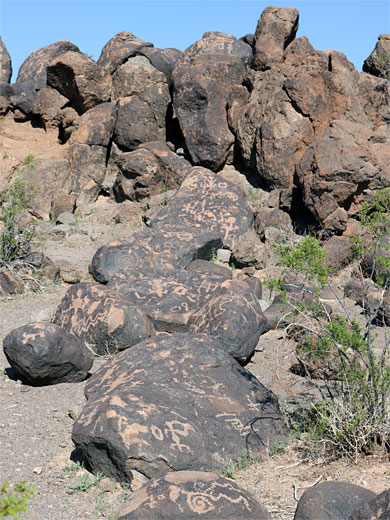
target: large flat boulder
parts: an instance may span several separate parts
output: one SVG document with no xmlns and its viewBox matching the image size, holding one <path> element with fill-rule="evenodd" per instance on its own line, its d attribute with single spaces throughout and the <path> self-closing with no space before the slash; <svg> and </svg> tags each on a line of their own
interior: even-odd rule
<svg viewBox="0 0 390 520">
<path fill-rule="evenodd" d="M 110 354 L 133 346 L 154 334 L 154 327 L 143 311 L 139 308 L 132 304 L 131 300 L 105 286 L 92 283 L 85 282 L 76 284 L 69 288 L 57 309 L 53 319 L 54 323 L 62 327 L 69 332 L 79 337 L 93 349 L 97 354 L 102 355 Z"/>
<path fill-rule="evenodd" d="M 116 520 L 136 520 L 140 519 L 157 520 L 170 520 L 182 518 L 188 520 L 202 519 L 209 520 L 233 519 L 248 520 L 270 520 L 271 516 L 261 504 L 247 491 L 242 489 L 234 482 L 209 472 L 187 471 L 180 471 L 153 478 L 147 485 L 133 494 L 122 506 Z"/>
<path fill-rule="evenodd" d="M 92 471 L 101 472 L 120 481 L 132 481 L 132 469 L 140 472 L 149 478 L 169 471 L 190 470 L 203 471 L 220 469 L 230 460 L 238 460 L 246 450 L 252 456 L 273 448 L 277 443 L 285 440 L 287 432 L 279 412 L 277 398 L 252 375 L 239 365 L 221 346 L 218 341 L 203 334 L 186 333 L 167 336 L 156 336 L 117 355 L 90 378 L 85 388 L 88 401 L 74 425 L 72 437 L 76 447 Z"/>
</svg>

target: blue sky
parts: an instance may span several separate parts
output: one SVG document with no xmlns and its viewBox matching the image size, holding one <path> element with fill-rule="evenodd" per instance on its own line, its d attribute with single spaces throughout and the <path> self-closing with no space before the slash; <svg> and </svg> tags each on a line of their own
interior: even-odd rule
<svg viewBox="0 0 390 520">
<path fill-rule="evenodd" d="M 81 50 L 97 60 L 105 43 L 119 31 L 125 30 L 153 43 L 157 47 L 175 47 L 183 50 L 201 37 L 206 30 L 215 30 L 232 34 L 238 37 L 254 31 L 259 17 L 264 8 L 270 5 L 281 7 L 296 7 L 301 15 L 298 36 L 307 36 L 316 49 L 323 50 L 331 48 L 342 52 L 361 70 L 363 62 L 375 46 L 379 34 L 390 33 L 390 0 L 306 0 L 277 2 L 252 0 L 229 1 L 221 0 L 183 0 L 177 1 L 153 0 L 65 0 L 0 0 L 0 33 L 11 55 L 14 71 L 12 79 L 14 81 L 21 63 L 31 52 L 56 41 L 66 39 L 78 45 Z"/>
</svg>

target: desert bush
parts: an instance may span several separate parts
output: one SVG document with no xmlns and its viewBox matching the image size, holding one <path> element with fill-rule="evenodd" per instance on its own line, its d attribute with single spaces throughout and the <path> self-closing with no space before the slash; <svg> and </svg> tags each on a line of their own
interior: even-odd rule
<svg viewBox="0 0 390 520">
<path fill-rule="evenodd" d="M 11 176 L 9 176 L 10 185 L 0 192 L 0 220 L 1 224 L 0 233 L 0 266 L 9 265 L 17 261 L 22 260 L 30 253 L 30 243 L 34 236 L 34 227 L 30 225 L 21 230 L 20 227 L 20 221 L 23 214 L 29 207 L 31 197 L 28 193 L 26 180 L 21 176 L 26 167 L 33 167 L 34 157 L 30 155 L 24 159 L 24 165 L 17 170 L 15 178 L 11 181 Z"/>
<path fill-rule="evenodd" d="M 30 489 L 24 480 L 16 484 L 11 487 L 8 479 L 5 479 L 0 488 L 0 518 L 4 518 L 11 517 L 17 520 L 19 519 L 18 513 L 22 512 L 26 512 L 28 508 L 27 501 L 35 495 L 35 488 Z"/>
<path fill-rule="evenodd" d="M 330 272 L 325 263 L 326 255 L 317 239 L 308 236 L 295 246 L 278 245 L 279 265 L 285 268 L 280 278 L 270 280 L 267 285 L 272 288 L 283 287 L 283 275 L 299 277 L 310 297 L 300 299 L 285 291 L 286 312 L 290 318 L 283 334 L 287 342 L 293 340 L 300 373 L 308 378 L 317 388 L 322 398 L 312 404 L 309 410 L 301 410 L 290 416 L 291 426 L 301 431 L 305 446 L 313 455 L 321 455 L 328 459 L 344 455 L 356 460 L 359 455 L 387 448 L 390 438 L 390 411 L 389 402 L 390 392 L 389 339 L 386 326 L 382 329 L 384 337 L 381 349 L 377 348 L 375 326 L 378 322 L 379 312 L 390 284 L 390 255 L 382 239 L 390 229 L 390 191 L 380 189 L 371 204 L 363 204 L 361 214 L 361 222 L 372 238 L 368 245 L 361 235 L 353 238 L 354 251 L 358 267 L 357 278 L 363 293 L 375 282 L 381 295 L 376 305 L 367 305 L 362 315 L 356 317 L 350 315 L 343 301 L 334 293 L 342 311 L 335 316 L 321 300 L 321 292 L 325 287 L 332 290 L 329 278 Z M 368 263 L 362 261 L 368 257 L 372 260 Z"/>
</svg>

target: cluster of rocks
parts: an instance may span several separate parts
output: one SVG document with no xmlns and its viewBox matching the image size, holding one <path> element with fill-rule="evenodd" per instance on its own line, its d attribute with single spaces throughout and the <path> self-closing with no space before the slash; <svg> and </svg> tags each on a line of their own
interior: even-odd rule
<svg viewBox="0 0 390 520">
<path fill-rule="evenodd" d="M 138 472 L 152 480 L 125 503 L 117 518 L 272 518 L 252 496 L 231 481 L 210 473 L 247 453 L 253 457 L 286 440 L 288 433 L 281 416 L 276 396 L 242 366 L 253 353 L 261 335 L 281 323 L 278 299 L 263 312 L 260 279 L 244 275 L 264 267 L 263 243 L 286 240 L 301 221 L 320 227 L 330 266 L 340 268 L 351 256 L 349 238 L 358 225 L 357 216 L 362 202 L 371 200 L 375 190 L 390 186 L 390 84 L 380 58 L 390 51 L 390 39 L 383 34 L 361 73 L 338 51 L 316 51 L 305 37 L 296 38 L 299 17 L 296 9 L 269 7 L 262 14 L 254 34 L 240 38 L 212 31 L 185 50 L 159 49 L 125 31 L 108 41 L 96 63 L 68 41 L 61 41 L 32 53 L 21 66 L 16 82 L 10 85 L 11 60 L 0 40 L 0 117 L 24 125 L 35 125 L 56 136 L 64 150 L 62 158 L 38 157 L 34 170 L 25 167 L 23 174 L 45 194 L 33 201 L 35 215 L 53 218 L 94 202 L 103 195 L 123 207 L 126 201 L 140 201 L 169 191 L 162 208 L 142 227 L 125 238 L 98 248 L 89 267 L 95 281 L 71 285 L 50 322 L 33 323 L 12 331 L 4 340 L 4 352 L 16 374 L 30 384 L 43 385 L 86 380 L 95 355 L 112 355 L 111 359 L 88 379 L 85 388 L 87 403 L 74 425 L 72 437 L 78 452 L 91 470 L 127 482 Z M 389 508 L 388 494 L 378 495 L 339 483 L 325 483 L 305 493 L 297 507 L 296 520 L 313 518 L 324 510 L 330 519 L 382 518 L 383 504 Z M 241 170 L 265 190 L 262 207 L 250 203 L 250 192 L 229 181 L 229 174 Z M 210 262 L 216 251 L 245 272 L 233 277 L 231 268 Z"/>
</svg>

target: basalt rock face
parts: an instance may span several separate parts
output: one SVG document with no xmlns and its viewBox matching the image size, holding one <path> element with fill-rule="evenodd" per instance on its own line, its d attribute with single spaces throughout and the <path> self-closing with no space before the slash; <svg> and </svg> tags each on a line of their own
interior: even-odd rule
<svg viewBox="0 0 390 520">
<path fill-rule="evenodd" d="M 122 31 L 109 40 L 102 50 L 101 54 L 97 62 L 100 66 L 111 74 L 115 72 L 119 66 L 126 62 L 130 58 L 136 56 L 137 52 L 143 48 L 148 47 L 153 47 L 153 44 L 145 41 L 139 38 L 130 32 Z"/>
<path fill-rule="evenodd" d="M 216 171 L 222 167 L 233 150 L 234 136 L 238 120 L 248 100 L 248 91 L 244 85 L 249 65 L 252 60 L 252 50 L 248 45 L 230 35 L 214 32 L 206 32 L 202 39 L 185 50 L 183 58 L 179 62 L 173 72 L 173 105 L 190 154 L 194 164 L 201 165 Z"/>
<path fill-rule="evenodd" d="M 154 478 L 144 487 L 132 495 L 123 505 L 118 515 L 118 520 L 134 520 L 142 518 L 153 520 L 170 520 L 178 518 L 184 518 L 188 520 L 199 518 L 210 519 L 224 519 L 231 518 L 243 520 L 270 520 L 271 517 L 264 507 L 249 493 L 240 488 L 237 484 L 212 473 L 189 471 L 181 471 Z"/>
<path fill-rule="evenodd" d="M 4 82 L 9 83 L 11 78 L 12 73 L 12 69 L 11 58 L 7 49 L 3 41 L 0 36 L 0 82 Z"/>
<path fill-rule="evenodd" d="M 72 437 L 80 453 L 94 471 L 100 471 L 121 481 L 131 481 L 133 469 L 150 477 L 170 471 L 189 470 L 202 471 L 220 468 L 230 459 L 237 460 L 247 448 L 251 454 L 261 453 L 266 445 L 271 447 L 285 438 L 286 431 L 279 414 L 276 397 L 222 349 L 218 341 L 203 334 L 186 333 L 169 336 L 157 336 L 119 354 L 91 377 L 85 389 L 88 402 L 74 425 Z"/>
<path fill-rule="evenodd" d="M 46 87 L 47 83 L 47 68 L 50 62 L 51 62 L 61 55 L 69 51 L 73 52 L 80 53 L 80 49 L 72 43 L 68 41 L 59 41 L 31 53 L 22 64 L 19 70 L 16 82 L 18 83 L 29 82 L 33 83 L 34 88 L 39 89 Z"/>
</svg>

